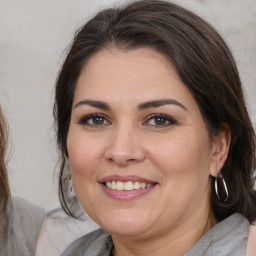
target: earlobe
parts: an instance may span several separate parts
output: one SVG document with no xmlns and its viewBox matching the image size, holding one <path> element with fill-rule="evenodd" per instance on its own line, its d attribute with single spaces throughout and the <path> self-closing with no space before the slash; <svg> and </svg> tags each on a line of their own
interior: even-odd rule
<svg viewBox="0 0 256 256">
<path fill-rule="evenodd" d="M 217 167 L 221 169 L 222 169 L 228 156 L 230 144 L 231 142 L 231 131 L 229 125 L 225 123 L 223 123 L 220 130 L 218 135 L 215 136 L 213 140 L 212 155 L 212 162 L 210 170 L 210 175 L 216 177 L 217 175 Z"/>
</svg>

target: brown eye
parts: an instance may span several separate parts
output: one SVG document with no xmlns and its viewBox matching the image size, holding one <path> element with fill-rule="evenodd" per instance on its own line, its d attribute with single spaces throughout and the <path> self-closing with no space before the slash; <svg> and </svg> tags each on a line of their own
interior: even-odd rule
<svg viewBox="0 0 256 256">
<path fill-rule="evenodd" d="M 93 117 L 95 118 L 91 118 L 90 123 L 95 125 L 99 125 L 104 124 L 104 120 L 105 122 L 104 118 L 100 117 Z M 88 122 L 89 124 L 89 119 Z"/>
<path fill-rule="evenodd" d="M 98 114 L 92 114 L 88 115 L 82 118 L 79 122 L 80 124 L 90 126 L 96 126 L 94 127 L 106 125 L 110 124 L 110 123 L 104 115 Z"/>
<path fill-rule="evenodd" d="M 177 123 L 174 119 L 169 116 L 162 114 L 152 114 L 154 115 L 150 115 L 145 123 L 145 124 L 158 127 L 165 127 L 173 125 Z"/>
<path fill-rule="evenodd" d="M 166 125 L 167 121 L 166 119 L 159 117 L 157 117 L 157 119 L 156 117 L 154 121 L 156 125 Z"/>
</svg>

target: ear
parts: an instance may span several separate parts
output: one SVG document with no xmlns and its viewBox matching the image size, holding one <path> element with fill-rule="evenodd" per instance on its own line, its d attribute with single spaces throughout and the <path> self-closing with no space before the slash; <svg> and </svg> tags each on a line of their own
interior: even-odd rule
<svg viewBox="0 0 256 256">
<path fill-rule="evenodd" d="M 210 169 L 210 175 L 216 177 L 217 175 L 217 165 L 221 170 L 224 165 L 228 155 L 231 139 L 231 131 L 229 125 L 225 123 L 223 123 L 218 134 L 219 135 L 214 136 L 212 143 L 212 159 Z"/>
</svg>

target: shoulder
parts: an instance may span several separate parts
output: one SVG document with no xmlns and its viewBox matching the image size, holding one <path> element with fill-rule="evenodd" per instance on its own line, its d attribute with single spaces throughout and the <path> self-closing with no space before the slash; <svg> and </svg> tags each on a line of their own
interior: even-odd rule
<svg viewBox="0 0 256 256">
<path fill-rule="evenodd" d="M 39 236 L 37 246 L 36 256 L 46 256 L 44 255 L 59 256 L 63 252 L 65 248 L 69 245 L 75 240 L 85 234 L 87 234 L 99 228 L 97 224 L 96 224 L 85 214 L 79 219 L 75 219 L 67 215 L 62 209 L 59 204 L 57 204 L 50 207 L 47 211 Z"/>
<path fill-rule="evenodd" d="M 92 232 L 80 238 L 75 241 L 65 250 L 61 256 L 67 256 L 74 255 L 78 256 L 91 255 L 89 256 L 96 255 L 109 255 L 112 249 L 113 245 L 111 237 L 101 229 Z"/>
<path fill-rule="evenodd" d="M 14 227 L 15 229 L 20 228 L 22 232 L 27 233 L 34 236 L 34 237 L 38 237 L 39 232 L 45 215 L 45 210 L 42 208 L 36 205 L 21 197 L 17 196 L 13 196 L 12 198 L 13 210 L 13 215 Z"/>
<path fill-rule="evenodd" d="M 25 199 L 19 196 L 12 196 L 12 202 L 14 210 L 14 212 L 17 211 L 18 215 L 23 217 L 26 215 L 31 221 L 31 218 L 35 220 L 39 220 L 41 221 L 45 213 L 45 210 L 41 207 L 40 207 Z"/>
<path fill-rule="evenodd" d="M 250 226 L 248 241 L 246 255 L 247 256 L 255 256 L 256 254 L 256 223 L 255 223 L 251 225 Z"/>
<path fill-rule="evenodd" d="M 12 196 L 11 200 L 10 209 L 10 225 L 5 245 L 3 249 L 5 253 L 0 255 L 10 256 L 17 255 L 30 256 L 35 255 L 37 241 L 42 224 L 43 220 L 45 216 L 45 212 L 43 208 L 39 207 L 28 201 L 18 196 Z"/>
</svg>

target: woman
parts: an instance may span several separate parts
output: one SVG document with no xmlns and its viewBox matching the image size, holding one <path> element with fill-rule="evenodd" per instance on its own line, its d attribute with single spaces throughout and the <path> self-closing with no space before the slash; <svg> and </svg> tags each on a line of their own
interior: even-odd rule
<svg viewBox="0 0 256 256">
<path fill-rule="evenodd" d="M 174 4 L 162 1 L 141 0 L 121 8 L 103 10 L 82 27 L 76 35 L 57 80 L 54 112 L 57 129 L 57 139 L 61 154 L 61 166 L 59 180 L 59 194 L 64 211 L 75 217 L 76 202 L 67 195 L 71 176 L 78 200 L 90 217 L 102 228 L 79 239 L 70 245 L 62 255 L 171 255 L 233 255 L 252 255 L 252 248 L 248 246 L 249 224 L 256 219 L 256 196 L 253 176 L 255 168 L 255 134 L 246 107 L 239 75 L 233 57 L 222 38 L 210 25 L 194 14 Z M 70 171 L 66 172 L 66 164 L 70 164 Z"/>
<path fill-rule="evenodd" d="M 8 182 L 8 178 L 6 168 L 6 160 L 5 160 L 7 144 L 7 129 L 2 112 L 0 107 L 0 189 L 1 193 L 0 202 L 0 255 L 3 256 L 15 256 L 14 255 L 31 256 L 35 255 L 37 240 L 44 215 L 44 211 L 42 208 L 38 207 L 19 197 L 11 197 Z"/>
<path fill-rule="evenodd" d="M 0 248 L 1 248 L 3 241 L 3 239 L 6 235 L 9 224 L 8 211 L 7 207 L 10 196 L 10 190 L 8 184 L 8 179 L 6 169 L 6 164 L 5 159 L 7 143 L 7 130 L 6 125 L 4 121 L 2 112 L 0 107 L 0 195 L 1 193 L 0 202 L 0 211 L 1 215 L 5 220 L 5 222 L 0 227 L 1 236 L 0 237 Z"/>
</svg>

